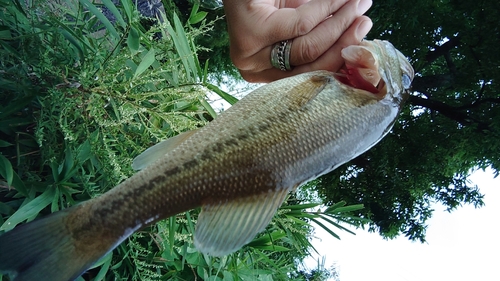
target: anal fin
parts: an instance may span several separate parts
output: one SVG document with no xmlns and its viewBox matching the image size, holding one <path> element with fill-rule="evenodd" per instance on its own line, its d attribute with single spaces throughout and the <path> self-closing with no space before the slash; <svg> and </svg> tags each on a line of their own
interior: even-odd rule
<svg viewBox="0 0 500 281">
<path fill-rule="evenodd" d="M 204 205 L 198 219 L 195 233 L 194 242 L 197 249 L 201 252 L 216 256 L 221 256 L 229 254 L 239 249 L 249 242 L 269 224 L 276 211 L 285 199 L 289 189 L 279 189 L 260 194 L 228 201 L 222 201 Z"/>
</svg>

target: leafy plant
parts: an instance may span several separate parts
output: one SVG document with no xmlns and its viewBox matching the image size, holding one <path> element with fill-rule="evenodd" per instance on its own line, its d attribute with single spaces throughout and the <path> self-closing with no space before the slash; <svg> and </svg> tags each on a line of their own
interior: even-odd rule
<svg viewBox="0 0 500 281">
<path fill-rule="evenodd" d="M 141 25 L 141 17 L 130 0 L 121 0 L 119 6 L 108 0 L 99 5 L 88 0 L 52 2 L 50 6 L 26 6 L 19 1 L 7 2 L 0 0 L 0 62 L 0 84 L 5 86 L 0 109 L 0 174 L 3 179 L 0 183 L 0 231 L 7 231 L 19 224 L 98 196 L 132 175 L 131 159 L 153 144 L 184 131 L 200 127 L 218 116 L 206 100 L 206 94 L 211 91 L 232 104 L 238 100 L 208 81 L 208 62 L 199 63 L 195 38 L 210 30 L 212 23 L 205 21 L 207 13 L 194 6 L 184 25 L 175 13 L 160 16 L 158 23 L 148 28 Z M 207 280 L 287 280 L 311 247 L 308 238 L 313 230 L 307 221 L 314 221 L 326 228 L 325 222 L 342 229 L 338 221 L 353 222 L 346 212 L 351 210 L 340 204 L 323 211 L 308 211 L 319 204 L 285 204 L 267 230 L 243 249 L 227 257 L 216 258 L 201 254 L 194 247 L 192 241 L 198 210 L 177 215 L 136 233 L 114 251 L 101 260 L 79 280 L 186 280 L 199 278 Z M 108 8 L 116 19 L 114 24 L 103 15 L 101 7 Z"/>
</svg>

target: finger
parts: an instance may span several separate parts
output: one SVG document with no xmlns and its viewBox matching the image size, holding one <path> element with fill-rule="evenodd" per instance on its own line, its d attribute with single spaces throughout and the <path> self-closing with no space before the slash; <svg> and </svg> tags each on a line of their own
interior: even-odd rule
<svg viewBox="0 0 500 281">
<path fill-rule="evenodd" d="M 347 2 L 356 1 L 354 0 L 313 0 L 311 1 L 299 6 L 295 9 L 284 8 L 282 9 L 278 9 L 269 15 L 269 17 L 265 19 L 264 25 L 265 29 L 263 34 L 269 34 L 265 41 L 269 45 L 273 44 L 280 41 L 301 36 L 308 33 L 326 18 L 336 12 Z"/>
<path fill-rule="evenodd" d="M 314 61 L 331 47 L 353 23 L 356 19 L 367 11 L 372 4 L 372 0 L 360 0 L 356 1 L 351 1 L 346 4 L 334 14 L 334 16 L 328 18 L 307 34 L 294 39 L 292 44 L 290 61 L 291 65 L 300 65 L 312 62 Z M 362 37 L 357 39 L 361 41 Z"/>
<path fill-rule="evenodd" d="M 290 54 L 290 65 L 297 66 L 315 61 L 320 56 L 329 49 L 352 24 L 359 15 L 363 14 L 371 6 L 372 0 L 355 0 L 350 1 L 335 13 L 335 15 L 325 20 L 309 33 L 310 34 L 293 39 Z M 240 70 L 250 70 L 257 72 L 272 68 L 270 55 L 273 46 L 266 46 L 253 54 L 243 58 L 231 58 Z M 364 37 L 360 37 L 359 41 Z"/>
<path fill-rule="evenodd" d="M 355 45 L 359 44 L 369 31 L 374 23 L 366 16 L 362 16 L 355 20 L 355 21 L 337 41 L 332 47 L 313 62 L 299 66 L 294 69 L 300 72 L 306 72 L 319 69 L 329 70 L 335 72 L 343 65 L 344 61 L 341 56 L 341 50 L 350 45 Z"/>
<path fill-rule="evenodd" d="M 285 0 L 280 2 L 280 8 L 296 8 L 310 1 L 311 0 Z"/>
<path fill-rule="evenodd" d="M 350 45 L 357 45 L 366 36 L 372 25 L 371 21 L 367 16 L 363 16 L 358 18 L 330 49 L 321 56 L 314 62 L 296 67 L 291 71 L 285 72 L 274 68 L 262 70 L 260 72 L 240 70 L 240 73 L 245 80 L 249 82 L 271 82 L 283 78 L 302 73 L 321 69 L 336 72 L 345 63 L 340 54 L 342 49 Z"/>
</svg>

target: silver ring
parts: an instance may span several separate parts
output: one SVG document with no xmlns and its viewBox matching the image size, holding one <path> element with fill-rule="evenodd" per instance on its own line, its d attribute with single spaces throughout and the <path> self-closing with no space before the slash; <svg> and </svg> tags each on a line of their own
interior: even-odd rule
<svg viewBox="0 0 500 281">
<path fill-rule="evenodd" d="M 272 66 L 283 71 L 288 71 L 292 69 L 290 65 L 290 51 L 292 43 L 292 40 L 285 40 L 278 43 L 274 44 L 271 52 L 271 62 Z"/>
</svg>

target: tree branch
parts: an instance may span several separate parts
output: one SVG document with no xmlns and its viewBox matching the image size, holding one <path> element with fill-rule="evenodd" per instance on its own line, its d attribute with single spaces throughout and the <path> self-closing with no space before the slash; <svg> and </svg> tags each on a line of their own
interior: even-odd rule
<svg viewBox="0 0 500 281">
<path fill-rule="evenodd" d="M 450 39 L 450 40 L 443 44 L 439 46 L 435 46 L 433 51 L 429 51 L 426 56 L 425 58 L 428 63 L 431 63 L 441 56 L 445 55 L 447 53 L 452 49 L 456 47 L 460 44 L 460 37 L 458 36 Z"/>
<path fill-rule="evenodd" d="M 455 75 L 451 73 L 447 73 L 445 74 L 440 74 L 425 76 L 422 77 L 418 76 L 414 77 L 412 84 L 412 88 L 413 90 L 421 93 L 428 92 L 428 89 L 437 88 L 445 88 L 450 86 L 454 84 L 455 79 Z"/>
<path fill-rule="evenodd" d="M 464 126 L 476 124 L 480 130 L 491 130 L 489 123 L 486 123 L 476 119 L 471 116 L 460 107 L 455 107 L 451 106 L 439 101 L 430 99 L 425 99 L 420 97 L 414 96 L 409 96 L 408 102 L 413 105 L 425 107 L 431 110 L 436 111 L 445 116 L 459 123 Z"/>
</svg>

